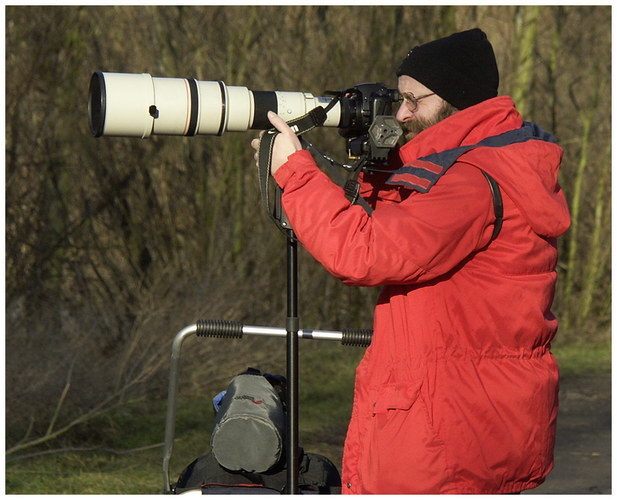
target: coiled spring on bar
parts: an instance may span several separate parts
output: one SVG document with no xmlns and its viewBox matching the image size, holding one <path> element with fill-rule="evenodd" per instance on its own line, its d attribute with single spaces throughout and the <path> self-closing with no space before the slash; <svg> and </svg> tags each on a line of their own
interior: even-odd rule
<svg viewBox="0 0 617 500">
<path fill-rule="evenodd" d="M 202 337 L 231 338 L 242 338 L 243 334 L 243 326 L 241 322 L 237 322 L 224 320 L 198 320 L 196 324 L 196 335 Z"/>
<path fill-rule="evenodd" d="M 341 344 L 343 345 L 363 347 L 365 346 L 369 346 L 371 343 L 373 332 L 372 330 L 363 329 L 345 329 L 342 331 L 342 335 Z"/>
</svg>

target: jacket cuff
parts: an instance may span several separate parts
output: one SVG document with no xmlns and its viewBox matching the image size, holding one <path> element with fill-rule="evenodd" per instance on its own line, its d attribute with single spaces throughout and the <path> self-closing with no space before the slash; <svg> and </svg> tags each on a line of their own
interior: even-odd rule
<svg viewBox="0 0 617 500">
<path fill-rule="evenodd" d="M 307 150 L 299 150 L 289 156 L 288 161 L 279 168 L 275 173 L 273 177 L 279 186 L 284 189 L 285 186 L 291 177 L 296 173 L 298 168 L 306 164 L 306 162 L 314 163 L 312 156 Z"/>
</svg>

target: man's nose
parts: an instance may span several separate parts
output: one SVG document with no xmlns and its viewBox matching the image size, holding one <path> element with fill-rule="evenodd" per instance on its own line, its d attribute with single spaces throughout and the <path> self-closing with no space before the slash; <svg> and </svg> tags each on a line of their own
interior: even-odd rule
<svg viewBox="0 0 617 500">
<path fill-rule="evenodd" d="M 396 114 L 396 119 L 400 122 L 402 123 L 408 120 L 412 113 L 408 110 L 407 105 L 406 107 L 403 103 L 399 108 Z"/>
</svg>

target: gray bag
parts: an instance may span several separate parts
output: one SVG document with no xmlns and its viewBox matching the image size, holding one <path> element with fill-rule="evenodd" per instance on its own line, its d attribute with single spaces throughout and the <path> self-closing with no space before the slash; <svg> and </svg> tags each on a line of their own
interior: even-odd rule
<svg viewBox="0 0 617 500">
<path fill-rule="evenodd" d="M 260 374 L 246 373 L 234 377 L 221 401 L 220 406 L 216 414 L 210 443 L 212 452 L 217 462 L 230 471 L 265 472 L 278 463 L 283 453 L 286 421 L 284 409 L 275 389 L 265 377 Z"/>
</svg>

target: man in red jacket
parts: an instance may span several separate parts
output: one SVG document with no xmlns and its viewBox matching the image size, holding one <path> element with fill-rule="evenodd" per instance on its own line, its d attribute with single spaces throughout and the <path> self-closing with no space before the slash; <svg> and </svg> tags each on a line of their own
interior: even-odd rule
<svg viewBox="0 0 617 500">
<path fill-rule="evenodd" d="M 523 120 L 509 96 L 497 96 L 498 72 L 492 48 L 483 31 L 472 29 L 413 48 L 397 71 L 399 90 L 404 100 L 397 114 L 409 141 L 399 149 L 400 162 L 389 173 L 363 173 L 361 195 L 375 206 L 372 214 L 349 202 L 343 191 L 324 175 L 284 121 L 275 115 L 269 119 L 279 131 L 274 147 L 271 173 L 284 191 L 282 204 L 300 242 L 329 272 L 349 285 L 384 287 L 375 310 L 373 340 L 357 370 L 353 410 L 344 449 L 343 492 L 348 493 L 514 493 L 542 484 L 552 467 L 558 399 L 558 367 L 549 347 L 558 326 L 551 309 L 556 279 L 556 238 L 569 227 L 569 210 L 557 180 L 562 151 L 552 135 Z M 503 224 L 495 239 L 497 219 L 493 194 L 485 172 L 497 182 L 503 205 Z"/>
</svg>

